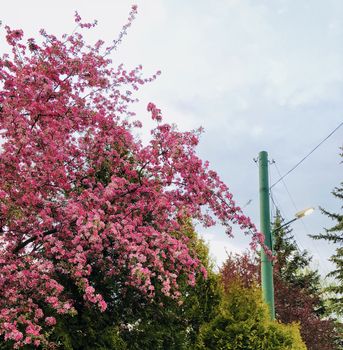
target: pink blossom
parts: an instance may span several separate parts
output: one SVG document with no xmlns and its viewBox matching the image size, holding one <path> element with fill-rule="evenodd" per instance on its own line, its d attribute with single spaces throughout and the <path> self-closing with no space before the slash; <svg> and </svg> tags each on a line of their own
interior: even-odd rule
<svg viewBox="0 0 343 350">
<path fill-rule="evenodd" d="M 11 339 L 17 342 L 23 339 L 23 333 L 15 329 L 16 330 L 14 330 L 10 333 L 7 335 L 6 335 L 5 339 Z"/>
<path fill-rule="evenodd" d="M 56 324 L 56 319 L 53 317 L 47 317 L 45 318 L 45 322 L 48 326 L 52 326 Z"/>
<path fill-rule="evenodd" d="M 26 327 L 26 328 L 25 332 L 30 335 L 34 336 L 38 336 L 40 333 L 40 328 L 42 328 L 36 325 L 30 324 Z"/>
<path fill-rule="evenodd" d="M 152 113 L 152 119 L 157 121 L 161 121 L 162 120 L 161 111 L 160 109 L 156 108 L 155 104 L 154 104 L 150 102 L 147 106 L 147 110 Z"/>
<path fill-rule="evenodd" d="M 107 303 L 103 300 L 102 299 L 99 303 L 100 309 L 103 313 L 107 308 Z"/>
<path fill-rule="evenodd" d="M 32 338 L 30 337 L 26 337 L 24 340 L 24 344 L 31 344 L 32 342 Z"/>
</svg>

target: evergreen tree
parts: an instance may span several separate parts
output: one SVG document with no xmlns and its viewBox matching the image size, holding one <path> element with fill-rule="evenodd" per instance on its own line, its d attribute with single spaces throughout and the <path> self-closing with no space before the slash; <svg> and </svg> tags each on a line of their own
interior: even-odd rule
<svg viewBox="0 0 343 350">
<path fill-rule="evenodd" d="M 274 282 L 276 318 L 283 323 L 299 322 L 301 335 L 309 350 L 335 350 L 342 349 L 340 342 L 339 329 L 341 325 L 328 316 L 329 311 L 327 307 L 320 281 L 320 276 L 317 271 L 312 269 L 310 265 L 312 257 L 307 251 L 300 251 L 297 245 L 291 230 L 287 225 L 283 227 L 283 220 L 279 212 L 277 213 L 273 223 L 274 241 L 274 252 L 276 259 L 274 266 Z M 229 256 L 221 271 L 222 279 L 226 291 L 231 288 L 232 281 L 242 280 L 244 287 L 250 287 L 259 282 L 260 278 L 259 257 L 246 254 L 242 256 Z"/>
<path fill-rule="evenodd" d="M 311 263 L 312 257 L 307 250 L 301 251 L 298 247 L 291 229 L 287 226 L 283 227 L 283 219 L 278 211 L 273 224 L 274 240 L 274 248 L 276 259 L 274 270 L 275 299 L 277 318 L 284 323 L 290 323 L 296 321 L 300 322 L 301 328 L 301 334 L 309 350 L 325 350 L 342 349 L 337 343 L 339 335 L 338 332 L 338 325 L 333 318 L 328 317 L 329 311 L 326 305 L 323 288 L 322 288 L 318 271 L 311 268 Z"/>
<path fill-rule="evenodd" d="M 317 270 L 313 270 L 310 265 L 313 257 L 305 250 L 301 251 L 298 246 L 289 226 L 284 226 L 284 220 L 281 216 L 279 211 L 277 211 L 273 225 L 273 232 L 274 240 L 273 245 L 276 258 L 276 262 L 274 266 L 274 272 L 276 283 L 280 280 L 295 289 L 306 291 L 305 294 L 312 298 L 313 311 L 318 315 L 322 315 L 325 313 L 325 309 L 322 294 L 322 289 L 320 281 L 320 276 Z"/>
<path fill-rule="evenodd" d="M 330 259 L 335 265 L 335 270 L 331 271 L 328 276 L 335 277 L 336 283 L 328 287 L 327 291 L 332 295 L 330 299 L 332 302 L 332 309 L 338 314 L 343 315 L 343 213 L 334 213 L 327 210 L 321 208 L 322 213 L 324 214 L 334 221 L 335 223 L 331 228 L 325 229 L 325 231 L 319 234 L 315 235 L 311 235 L 312 238 L 317 239 L 322 239 L 334 244 L 337 245 L 335 252 Z M 335 187 L 332 192 L 333 196 L 340 200 L 343 200 L 343 183 L 342 181 L 339 187 Z M 343 204 L 340 208 L 343 209 Z M 341 153 L 342 158 L 343 157 L 343 153 Z"/>
</svg>

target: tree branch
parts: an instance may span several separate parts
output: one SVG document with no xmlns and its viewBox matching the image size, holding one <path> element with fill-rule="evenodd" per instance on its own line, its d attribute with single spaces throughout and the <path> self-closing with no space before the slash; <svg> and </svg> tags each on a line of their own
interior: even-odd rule
<svg viewBox="0 0 343 350">
<path fill-rule="evenodd" d="M 20 243 L 13 249 L 13 253 L 17 253 L 22 249 L 24 248 L 29 244 L 35 241 L 38 237 L 31 237 Z M 57 229 L 55 228 L 44 232 L 43 235 L 43 237 L 45 237 L 52 234 L 57 233 Z"/>
</svg>

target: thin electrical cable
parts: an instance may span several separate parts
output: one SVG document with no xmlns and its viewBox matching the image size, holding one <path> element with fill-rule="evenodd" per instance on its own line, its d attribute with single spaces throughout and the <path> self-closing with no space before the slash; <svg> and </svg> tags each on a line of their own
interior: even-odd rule
<svg viewBox="0 0 343 350">
<path fill-rule="evenodd" d="M 277 214 L 277 211 L 280 215 L 282 219 L 283 218 L 285 217 L 283 213 L 283 211 L 277 203 L 276 202 L 274 197 L 273 200 L 272 200 Z"/>
<path fill-rule="evenodd" d="M 281 208 L 279 203 L 277 201 L 273 192 L 274 191 L 270 191 L 270 197 L 273 205 L 275 209 L 275 216 L 278 211 L 283 219 L 285 217 L 284 212 Z"/>
<path fill-rule="evenodd" d="M 285 216 L 284 216 L 280 207 L 275 202 L 275 198 L 273 198 L 272 201 L 274 204 L 276 208 L 276 210 L 278 210 L 280 214 L 283 221 L 284 221 Z M 303 252 L 305 249 L 300 242 L 299 240 L 299 245 L 296 239 L 294 239 L 294 242 L 296 246 L 300 252 Z"/>
<path fill-rule="evenodd" d="M 273 218 L 274 218 L 273 206 L 270 206 L 270 217 Z M 269 190 L 269 196 L 271 199 L 273 203 L 274 205 L 274 203 L 271 190 Z M 271 174 L 270 170 L 268 175 L 269 179 L 269 183 L 271 183 Z M 274 161 L 272 160 L 271 164 L 273 164 Z"/>
<path fill-rule="evenodd" d="M 275 202 L 274 195 L 273 197 L 271 193 L 271 198 L 274 205 L 276 209 L 276 212 L 279 212 L 283 221 L 285 220 L 283 218 L 285 217 L 282 212 L 281 209 Z M 305 249 L 301 244 L 299 241 L 299 246 L 296 240 L 294 240 L 294 242 L 297 248 L 300 252 L 303 252 Z"/>
<path fill-rule="evenodd" d="M 292 196 L 291 197 L 290 191 L 289 191 L 287 186 L 284 180 L 281 176 L 281 173 L 276 163 L 274 163 L 274 165 L 280 177 L 280 182 L 281 180 L 287 193 L 294 208 L 297 213 L 299 211 Z"/>
<path fill-rule="evenodd" d="M 281 207 L 279 202 L 276 199 L 275 195 L 271 189 L 270 192 L 270 197 L 272 201 L 272 203 L 274 206 L 276 210 L 278 210 L 283 218 L 285 217 L 284 212 Z"/>
<path fill-rule="evenodd" d="M 287 193 L 292 204 L 295 209 L 296 213 L 297 212 L 299 211 L 291 194 L 284 180 L 281 176 L 281 173 L 276 163 L 275 162 L 273 163 L 277 171 L 280 176 L 280 182 L 281 180 Z M 319 257 L 324 263 L 325 269 L 327 271 L 329 271 L 328 265 L 327 265 L 325 260 L 322 256 L 314 242 L 315 241 L 311 239 L 311 244 L 314 249 Z M 303 220 L 300 220 L 308 236 L 310 235 L 309 231 Z M 297 241 L 299 241 L 299 244 L 302 246 L 298 237 L 294 237 L 296 238 L 295 242 L 299 249 L 299 246 L 297 245 Z M 293 236 L 297 236 L 295 232 Z"/>
<path fill-rule="evenodd" d="M 294 208 L 297 213 L 299 211 L 297 205 L 296 205 L 292 195 L 291 194 L 284 180 L 285 179 L 281 179 L 285 189 Z M 281 178 L 281 173 L 276 163 L 274 163 L 274 165 L 280 177 Z M 306 233 L 309 235 L 308 229 L 307 231 L 305 226 Z M 300 221 L 303 223 L 303 220 Z"/>
<path fill-rule="evenodd" d="M 271 212 L 271 218 L 274 218 L 277 212 L 277 207 L 274 200 L 272 192 L 270 190 L 270 197 L 273 205 L 272 205 L 270 210 Z M 273 209 L 274 207 L 275 211 Z"/>
<path fill-rule="evenodd" d="M 286 191 L 290 199 L 295 210 L 295 212 L 297 212 L 299 211 L 291 194 L 283 178 L 282 180 L 283 184 Z M 296 245 L 300 251 L 302 251 L 301 250 L 298 245 L 297 241 L 299 241 L 299 244 L 303 247 L 300 241 L 297 237 L 294 238 L 296 238 L 295 241 Z M 277 166 L 277 165 L 274 161 L 274 165 L 280 177 L 281 177 L 281 174 L 278 167 Z M 294 232 L 294 236 L 296 236 L 296 232 L 295 234 Z M 303 250 L 305 250 L 304 247 Z"/>
<path fill-rule="evenodd" d="M 294 166 L 282 176 L 280 174 L 280 178 L 273 184 L 272 184 L 270 188 L 272 188 L 285 178 L 288 175 L 293 171 L 304 161 L 317 149 L 328 139 L 343 125 L 343 122 L 342 122 L 328 135 L 315 147 L 304 157 Z"/>
<path fill-rule="evenodd" d="M 285 218 L 285 216 L 282 210 L 281 209 L 280 205 L 276 203 L 276 199 L 273 197 L 275 197 L 273 193 L 272 189 L 270 189 L 270 197 L 273 204 L 277 213 L 278 211 L 281 216 L 281 218 Z M 301 244 L 299 241 L 299 246 L 296 239 L 294 239 L 294 242 L 296 246 L 299 251 L 299 252 L 303 252 L 305 249 Z M 271 164 L 274 164 L 275 166 L 275 161 L 273 160 Z M 271 171 L 268 173 L 271 174 Z"/>
</svg>

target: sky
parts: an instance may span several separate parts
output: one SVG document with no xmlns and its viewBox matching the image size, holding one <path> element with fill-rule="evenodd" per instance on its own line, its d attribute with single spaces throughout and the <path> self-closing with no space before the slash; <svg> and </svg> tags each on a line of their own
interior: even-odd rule
<svg viewBox="0 0 343 350">
<path fill-rule="evenodd" d="M 198 150 L 200 157 L 208 160 L 234 194 L 236 201 L 259 227 L 258 167 L 254 160 L 263 149 L 275 163 L 270 165 L 270 184 L 274 183 L 305 156 L 338 126 L 343 122 L 343 2 L 339 0 L 312 0 L 308 1 L 288 0 L 187 0 L 136 0 L 139 14 L 120 47 L 111 55 L 115 64 L 123 63 L 129 68 L 142 64 L 147 76 L 159 70 L 163 71 L 155 82 L 144 86 L 137 96 L 140 100 L 134 109 L 144 124 L 141 137 L 146 140 L 151 123 L 146 108 L 148 102 L 153 102 L 162 110 L 165 121 L 177 124 L 180 130 L 196 129 L 201 126 L 205 129 Z M 333 212 L 341 212 L 341 204 L 330 193 L 342 180 L 342 166 L 339 148 L 343 145 L 343 127 L 341 127 L 300 165 L 272 189 L 273 198 L 286 221 L 292 220 L 296 211 L 309 207 L 316 207 L 314 214 L 291 224 L 299 249 L 307 249 L 313 256 L 313 267 L 318 268 L 323 276 L 333 267 L 328 260 L 334 247 L 325 242 L 312 240 L 308 235 L 322 232 L 324 227 L 330 227 L 333 223 L 319 211 L 319 205 Z M 27 37 L 37 37 L 39 29 L 44 28 L 49 32 L 58 35 L 72 32 L 75 26 L 73 19 L 75 9 L 87 21 L 98 20 L 98 27 L 84 34 L 91 44 L 100 38 L 108 42 L 116 38 L 128 15 L 132 3 L 126 0 L 63 0 L 52 2 L 38 0 L 3 2 L 1 8 L 0 19 L 4 25 L 23 29 Z M 226 252 L 241 252 L 249 248 L 249 239 L 235 228 L 235 238 L 228 238 L 220 226 L 205 230 L 199 226 L 197 230 L 210 245 L 210 251 L 218 266 L 225 260 Z M 0 30 L 0 53 L 6 52 L 3 26 Z M 271 202 L 271 212 L 275 214 L 275 207 Z"/>
</svg>

